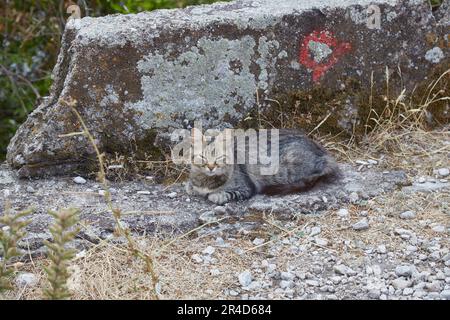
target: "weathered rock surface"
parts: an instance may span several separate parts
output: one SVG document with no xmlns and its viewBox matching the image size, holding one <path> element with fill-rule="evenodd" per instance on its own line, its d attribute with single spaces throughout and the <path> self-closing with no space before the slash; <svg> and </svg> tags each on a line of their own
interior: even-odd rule
<svg viewBox="0 0 450 320">
<path fill-rule="evenodd" d="M 327 209 L 337 209 L 350 201 L 350 194 L 357 192 L 362 201 L 383 193 L 392 191 L 408 183 L 406 176 L 401 170 L 384 173 L 371 170 L 360 173 L 349 165 L 342 165 L 343 177 L 340 181 L 333 184 L 319 184 L 308 192 L 284 196 L 270 197 L 263 195 L 258 195 L 247 201 L 236 203 L 230 203 L 224 206 L 217 206 L 203 199 L 189 196 L 184 192 L 182 185 L 178 184 L 168 187 L 139 181 L 110 184 L 113 203 L 122 210 L 124 223 L 136 234 L 168 234 L 186 232 L 205 222 L 212 221 L 228 216 L 238 219 L 248 214 L 272 214 L 282 219 L 292 219 L 300 214 L 317 213 Z M 10 202 L 13 210 L 21 210 L 31 207 L 35 208 L 27 237 L 22 243 L 23 248 L 39 254 L 44 240 L 51 238 L 47 228 L 53 219 L 47 211 L 70 207 L 79 208 L 83 227 L 77 245 L 82 246 L 112 237 L 114 230 L 114 220 L 104 201 L 102 186 L 91 180 L 81 185 L 74 182 L 72 177 L 48 178 L 36 180 L 19 179 L 16 173 L 4 164 L 0 169 L 0 203 L 0 208 L 4 208 L 6 201 Z M 31 193 L 26 191 L 31 186 L 35 192 Z"/>
<path fill-rule="evenodd" d="M 242 120 L 256 105 L 258 91 L 261 108 L 270 108 L 273 103 L 267 100 L 293 90 L 307 91 L 320 85 L 335 92 L 344 89 L 350 80 L 368 88 L 372 72 L 375 86 L 384 86 L 386 66 L 392 71 L 401 70 L 401 81 L 408 88 L 424 79 L 432 68 L 448 62 L 448 15 L 441 10 L 434 16 L 426 1 L 369 0 L 307 1 L 238 0 L 233 2 L 175 10 L 163 10 L 132 15 L 114 15 L 97 18 L 88 17 L 68 22 L 63 37 L 61 51 L 53 73 L 54 81 L 50 96 L 31 114 L 12 140 L 8 149 L 7 161 L 23 176 L 66 173 L 86 166 L 86 159 L 92 157 L 93 151 L 83 136 L 60 137 L 64 134 L 80 131 L 80 125 L 72 112 L 59 103 L 60 99 L 74 98 L 79 102 L 77 107 L 97 141 L 102 151 L 139 157 L 146 153 L 153 157 L 159 151 L 153 144 L 174 128 L 189 128 L 195 120 L 202 119 L 204 127 L 230 127 Z M 380 9 L 380 27 L 369 21 L 368 7 L 371 3 Z M 343 124 L 357 112 L 350 103 L 341 116 Z"/>
</svg>

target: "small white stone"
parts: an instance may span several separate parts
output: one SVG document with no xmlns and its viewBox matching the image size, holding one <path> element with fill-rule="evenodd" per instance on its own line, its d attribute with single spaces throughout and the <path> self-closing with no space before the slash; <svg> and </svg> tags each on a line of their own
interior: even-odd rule
<svg viewBox="0 0 450 320">
<path fill-rule="evenodd" d="M 343 209 L 339 209 L 337 212 L 337 215 L 341 217 L 347 217 L 349 214 L 348 210 L 344 208 Z"/>
<path fill-rule="evenodd" d="M 230 296 L 237 296 L 239 293 L 238 292 L 234 290 L 230 290 L 229 293 Z"/>
<path fill-rule="evenodd" d="M 383 245 L 379 245 L 377 248 L 377 252 L 381 254 L 386 254 L 387 252 L 386 246 L 382 244 Z"/>
<path fill-rule="evenodd" d="M 321 238 L 317 238 L 313 241 L 318 245 L 322 246 L 326 246 L 328 245 L 328 241 L 325 239 Z"/>
<path fill-rule="evenodd" d="M 440 62 L 445 56 L 441 48 L 437 46 L 427 51 L 425 55 L 425 59 L 430 62 L 436 64 Z"/>
<path fill-rule="evenodd" d="M 399 276 L 403 276 L 408 277 L 412 275 L 413 269 L 412 270 L 411 266 L 405 265 L 401 265 L 403 266 L 397 266 L 395 270 L 396 275 Z"/>
<path fill-rule="evenodd" d="M 430 283 L 426 283 L 425 288 L 428 292 L 439 292 L 441 290 L 441 286 L 439 281 L 434 281 Z"/>
<path fill-rule="evenodd" d="M 216 268 L 210 270 L 210 274 L 213 276 L 217 276 L 221 274 L 220 270 Z"/>
<path fill-rule="evenodd" d="M 441 225 L 435 225 L 437 226 L 433 226 L 432 229 L 434 232 L 441 233 L 445 232 L 445 226 Z"/>
<path fill-rule="evenodd" d="M 215 252 L 215 248 L 211 246 L 209 246 L 205 248 L 202 252 L 202 253 L 207 255 L 211 255 Z"/>
<path fill-rule="evenodd" d="M 79 184 L 85 184 L 87 182 L 86 179 L 85 179 L 82 177 L 78 176 L 73 179 L 74 183 Z"/>
<path fill-rule="evenodd" d="M 281 272 L 280 276 L 282 280 L 293 280 L 295 277 L 295 275 L 290 272 Z"/>
<path fill-rule="evenodd" d="M 411 281 L 406 280 L 402 278 L 398 278 L 392 281 L 392 286 L 396 289 L 400 289 L 402 290 L 410 286 L 411 286 Z"/>
<path fill-rule="evenodd" d="M 251 272 L 248 270 L 246 270 L 238 275 L 239 283 L 240 283 L 242 287 L 247 287 L 252 282 L 253 278 Z"/>
<path fill-rule="evenodd" d="M 168 194 L 167 193 L 167 197 L 171 198 L 172 199 L 176 197 L 177 196 L 177 192 L 172 192 Z"/>
<path fill-rule="evenodd" d="M 422 184 L 426 182 L 426 178 L 425 177 L 421 177 L 417 180 L 419 181 L 417 182 Z"/>
<path fill-rule="evenodd" d="M 364 218 L 354 224 L 352 226 L 353 229 L 358 231 L 360 230 L 364 230 L 369 228 L 369 224 L 367 218 Z"/>
<path fill-rule="evenodd" d="M 27 192 L 32 193 L 36 192 L 35 191 L 35 189 L 31 186 L 29 186 L 26 188 Z"/>
<path fill-rule="evenodd" d="M 354 192 L 352 192 L 349 196 L 350 200 L 352 203 L 356 203 L 359 199 L 359 197 L 358 193 Z"/>
<path fill-rule="evenodd" d="M 196 263 L 200 263 L 204 261 L 203 260 L 199 254 L 195 254 L 191 257 Z"/>
<path fill-rule="evenodd" d="M 266 242 L 265 241 L 265 240 L 260 238 L 256 238 L 251 242 L 256 246 L 258 246 Z"/>
<path fill-rule="evenodd" d="M 293 282 L 289 280 L 283 280 L 280 282 L 280 286 L 282 289 L 286 289 L 289 288 L 293 286 Z"/>
<path fill-rule="evenodd" d="M 446 290 L 443 290 L 440 295 L 443 299 L 450 300 L 450 289 Z"/>
<path fill-rule="evenodd" d="M 36 275 L 32 273 L 20 273 L 16 278 L 15 283 L 20 287 L 31 287 L 35 286 L 38 282 L 38 279 Z"/>
<path fill-rule="evenodd" d="M 152 192 L 145 190 L 141 190 L 143 191 L 137 191 L 137 194 L 140 195 L 150 195 L 151 193 Z"/>
<path fill-rule="evenodd" d="M 83 258 L 86 256 L 86 252 L 87 251 L 83 250 L 79 252 L 74 256 L 78 259 Z"/>
<path fill-rule="evenodd" d="M 334 269 L 335 273 L 342 275 L 350 275 L 355 274 L 355 271 L 354 271 L 346 265 L 341 264 L 339 265 L 334 266 L 333 271 Z"/>
<path fill-rule="evenodd" d="M 7 198 L 11 195 L 11 191 L 8 189 L 4 189 L 3 192 L 5 198 Z"/>
<path fill-rule="evenodd" d="M 316 287 L 319 286 L 319 282 L 316 280 L 306 280 L 305 282 L 308 286 L 312 286 Z"/>
<path fill-rule="evenodd" d="M 438 175 L 441 177 L 446 177 L 450 175 L 450 170 L 447 168 L 441 168 L 437 170 Z"/>
<path fill-rule="evenodd" d="M 320 234 L 321 230 L 322 229 L 318 226 L 313 227 L 311 229 L 310 236 L 313 237 L 319 234 Z"/>
<path fill-rule="evenodd" d="M 406 288 L 404 289 L 402 294 L 406 296 L 409 295 L 411 295 L 414 291 L 414 289 L 410 288 Z"/>
<path fill-rule="evenodd" d="M 408 211 L 403 212 L 400 214 L 400 218 L 403 219 L 414 219 L 416 217 L 416 213 L 412 211 L 408 210 Z"/>
<path fill-rule="evenodd" d="M 378 161 L 377 160 L 369 159 L 368 158 L 367 162 L 373 165 L 377 165 L 378 163 Z"/>
</svg>

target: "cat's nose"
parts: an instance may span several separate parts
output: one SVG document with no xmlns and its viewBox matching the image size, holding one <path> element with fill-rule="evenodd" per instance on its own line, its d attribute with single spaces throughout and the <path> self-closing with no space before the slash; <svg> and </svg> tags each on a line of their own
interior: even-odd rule
<svg viewBox="0 0 450 320">
<path fill-rule="evenodd" d="M 213 164 L 208 164 L 207 167 L 211 170 L 209 171 L 213 171 L 213 170 L 215 167 L 215 165 Z"/>
</svg>

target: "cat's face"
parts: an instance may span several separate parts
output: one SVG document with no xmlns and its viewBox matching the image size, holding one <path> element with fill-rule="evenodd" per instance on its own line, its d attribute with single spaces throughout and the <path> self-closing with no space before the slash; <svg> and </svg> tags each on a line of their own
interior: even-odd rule
<svg viewBox="0 0 450 320">
<path fill-rule="evenodd" d="M 196 155 L 192 164 L 191 169 L 192 173 L 201 174 L 207 176 L 220 176 L 227 175 L 232 171 L 232 166 L 226 164 L 224 156 L 214 157 L 202 155 Z"/>
</svg>

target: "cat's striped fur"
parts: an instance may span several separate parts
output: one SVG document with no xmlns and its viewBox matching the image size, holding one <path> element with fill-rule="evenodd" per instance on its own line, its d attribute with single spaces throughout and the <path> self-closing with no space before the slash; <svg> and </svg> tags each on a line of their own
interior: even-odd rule
<svg viewBox="0 0 450 320">
<path fill-rule="evenodd" d="M 339 176 L 338 166 L 332 157 L 327 153 L 325 149 L 309 138 L 302 132 L 295 130 L 279 130 L 279 171 L 273 175 L 261 175 L 260 164 L 221 164 L 214 161 L 196 165 L 192 163 L 190 175 L 186 188 L 189 194 L 204 196 L 211 201 L 220 205 L 228 202 L 247 199 L 258 193 L 275 194 L 284 194 L 303 191 L 312 187 L 318 180 L 323 179 L 335 178 Z M 270 138 L 268 142 L 270 148 Z"/>
</svg>

